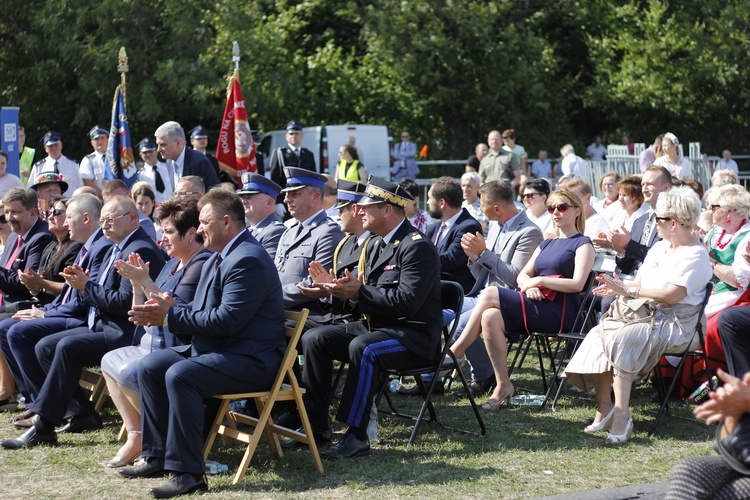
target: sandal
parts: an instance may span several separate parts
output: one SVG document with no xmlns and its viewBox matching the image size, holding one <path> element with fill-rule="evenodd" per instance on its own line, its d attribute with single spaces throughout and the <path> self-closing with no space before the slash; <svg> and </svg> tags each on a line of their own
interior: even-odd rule
<svg viewBox="0 0 750 500">
<path fill-rule="evenodd" d="M 632 417 L 627 422 L 626 428 L 624 433 L 619 435 L 608 434 L 608 435 L 605 441 L 608 444 L 623 444 L 630 440 L 632 436 L 634 428 L 634 425 Z"/>
<path fill-rule="evenodd" d="M 108 461 L 101 464 L 108 468 L 119 468 L 128 466 L 133 465 L 141 458 L 141 452 L 139 451 L 133 456 L 126 460 L 119 456 L 119 454 L 114 457 Z M 140 435 L 142 431 L 138 430 L 130 430 L 127 435 Z"/>
<path fill-rule="evenodd" d="M 588 425 L 584 428 L 584 432 L 590 433 L 599 431 L 608 430 L 611 426 L 611 420 L 614 414 L 614 405 L 612 409 L 600 422 Z"/>
</svg>

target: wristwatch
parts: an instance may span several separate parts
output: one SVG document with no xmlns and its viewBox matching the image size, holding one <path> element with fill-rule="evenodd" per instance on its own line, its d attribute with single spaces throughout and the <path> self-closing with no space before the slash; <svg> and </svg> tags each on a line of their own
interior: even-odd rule
<svg viewBox="0 0 750 500">
<path fill-rule="evenodd" d="M 640 290 L 638 287 L 634 286 L 630 286 L 627 290 L 627 295 L 632 298 L 638 298 Z"/>
</svg>

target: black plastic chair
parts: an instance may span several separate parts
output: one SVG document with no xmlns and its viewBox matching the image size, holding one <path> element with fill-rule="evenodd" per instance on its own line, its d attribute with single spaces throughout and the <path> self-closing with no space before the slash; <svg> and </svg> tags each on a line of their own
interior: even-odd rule
<svg viewBox="0 0 750 500">
<path fill-rule="evenodd" d="M 421 424 L 429 411 L 431 420 L 443 427 L 462 433 L 472 433 L 465 430 L 452 428 L 441 422 L 432 403 L 432 396 L 440 377 L 440 373 L 444 370 L 443 361 L 448 355 L 452 360 L 455 367 L 459 366 L 456 357 L 449 348 L 452 343 L 452 339 L 457 327 L 463 304 L 463 288 L 458 283 L 450 281 L 441 281 L 441 290 L 442 308 L 451 310 L 455 313 L 456 319 L 450 327 L 444 327 L 442 338 L 436 348 L 436 352 L 440 354 L 435 360 L 420 367 L 401 370 L 397 369 L 386 370 L 384 378 L 381 382 L 376 403 L 384 396 L 388 402 L 392 415 L 414 420 L 415 424 L 409 442 L 410 447 L 414 442 Z M 415 416 L 403 413 L 396 408 L 385 383 L 391 376 L 403 377 L 410 376 L 415 378 L 417 386 L 423 398 L 423 402 L 419 414 Z M 466 393 L 480 428 L 480 436 L 486 435 L 486 429 L 481 415 L 473 397 L 469 390 L 469 386 L 463 372 L 459 369 L 457 373 Z M 422 378 L 423 373 L 432 375 L 432 380 L 428 388 Z"/>
<path fill-rule="evenodd" d="M 533 343 L 536 348 L 540 371 L 545 397 L 540 409 L 545 407 L 548 398 L 555 384 L 560 385 L 559 378 L 559 368 L 563 360 L 557 360 L 561 350 L 562 340 L 567 340 L 567 336 L 572 334 L 579 335 L 587 329 L 596 315 L 596 310 L 594 298 L 592 291 L 594 287 L 596 272 L 591 271 L 583 290 L 580 292 L 581 304 L 576 312 L 575 321 L 569 332 L 546 333 L 542 332 L 532 332 L 519 341 L 518 348 L 512 365 L 516 366 L 516 358 L 521 357 L 517 365 L 521 367 Z M 544 357 L 545 353 L 550 365 L 550 370 L 553 374 L 548 384 Z M 553 352 L 552 346 L 553 341 L 558 341 Z M 564 356 L 568 346 L 562 350 Z"/>
<path fill-rule="evenodd" d="M 712 376 L 708 357 L 705 352 L 705 341 L 702 321 L 699 320 L 690 342 L 686 350 L 680 354 L 669 353 L 668 355 L 674 357 L 679 357 L 680 360 L 676 368 L 674 377 L 667 391 L 664 391 L 664 378 L 658 363 L 654 370 L 656 376 L 657 388 L 660 398 L 662 402 L 649 435 L 653 435 L 664 412 L 668 407 L 669 400 L 671 397 L 677 384 L 680 380 L 686 358 L 690 356 L 704 359 L 709 389 L 713 390 Z M 703 318 L 705 309 L 713 289 L 713 283 L 710 282 L 706 285 L 704 298 L 699 318 Z M 699 349 L 691 351 L 690 347 L 693 343 L 696 336 L 699 338 Z"/>
</svg>

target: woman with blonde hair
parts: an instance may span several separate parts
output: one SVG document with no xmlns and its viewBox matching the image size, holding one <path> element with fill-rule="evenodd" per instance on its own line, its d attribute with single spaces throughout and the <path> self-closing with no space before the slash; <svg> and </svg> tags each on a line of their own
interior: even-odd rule
<svg viewBox="0 0 750 500">
<path fill-rule="evenodd" d="M 461 364 L 467 348 L 482 334 L 494 369 L 497 385 L 483 409 L 494 412 L 513 395 L 514 388 L 509 379 L 507 364 L 507 345 L 506 336 L 512 340 L 517 340 L 521 331 L 555 333 L 571 328 L 580 304 L 579 292 L 583 290 L 594 262 L 594 249 L 590 239 L 584 236 L 585 218 L 580 198 L 574 192 L 563 189 L 552 192 L 547 201 L 547 208 L 552 217 L 556 238 L 543 240 L 517 278 L 520 292 L 496 286 L 487 287 L 482 292 L 461 335 L 451 348 Z"/>
<path fill-rule="evenodd" d="M 597 278 L 602 284 L 593 291 L 598 296 L 617 296 L 638 299 L 650 299 L 649 305 L 653 311 L 652 320 L 626 321 L 612 316 L 614 305 L 605 315 L 598 326 L 588 334 L 564 371 L 568 382 L 586 392 L 595 387 L 597 399 L 597 412 L 593 423 L 584 428 L 585 432 L 611 430 L 606 439 L 606 443 L 624 443 L 631 438 L 634 426 L 629 410 L 630 389 L 638 376 L 652 371 L 662 353 L 681 353 L 689 346 L 700 315 L 706 285 L 712 274 L 707 251 L 698 238 L 694 236 L 692 229 L 700 213 L 701 203 L 695 192 L 688 187 L 679 187 L 660 194 L 656 206 L 656 221 L 658 233 L 662 240 L 654 244 L 648 253 L 633 282 L 623 282 L 616 276 L 601 275 Z M 611 397 L 612 389 L 616 397 L 613 405 Z"/>
</svg>

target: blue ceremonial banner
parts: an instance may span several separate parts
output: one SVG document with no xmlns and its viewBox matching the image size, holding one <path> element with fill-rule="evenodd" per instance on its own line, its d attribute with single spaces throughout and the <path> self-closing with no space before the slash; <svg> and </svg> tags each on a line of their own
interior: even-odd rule
<svg viewBox="0 0 750 500">
<path fill-rule="evenodd" d="M 122 87 L 118 86 L 115 93 L 113 105 L 112 118 L 109 135 L 106 157 L 109 168 L 104 168 L 104 180 L 121 179 L 130 187 L 137 181 L 137 171 L 133 154 L 125 104 Z"/>
<path fill-rule="evenodd" d="M 8 154 L 7 172 L 19 176 L 19 170 L 18 128 L 19 107 L 3 107 L 0 111 L 0 124 L 1 128 L 0 139 L 0 148 Z"/>
</svg>

